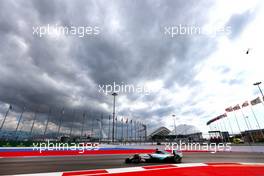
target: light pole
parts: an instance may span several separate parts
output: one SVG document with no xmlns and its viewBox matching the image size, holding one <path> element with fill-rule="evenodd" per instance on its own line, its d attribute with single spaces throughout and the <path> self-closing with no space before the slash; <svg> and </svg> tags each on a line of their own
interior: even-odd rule
<svg viewBox="0 0 264 176">
<path fill-rule="evenodd" d="M 115 98 L 118 94 L 115 92 L 113 93 L 112 94 L 114 98 L 113 101 L 113 120 L 112 133 L 112 141 L 113 143 L 115 139 L 114 135 L 115 133 L 114 132 L 115 118 Z"/>
<path fill-rule="evenodd" d="M 100 133 L 99 134 L 99 142 L 101 142 L 102 138 L 102 120 L 98 119 L 95 119 L 98 121 Z"/>
<path fill-rule="evenodd" d="M 177 140 L 176 127 L 175 119 L 175 115 L 173 114 L 172 116 L 174 121 L 174 125 L 175 135 L 175 140 Z"/>
<path fill-rule="evenodd" d="M 258 88 L 262 96 L 262 99 L 264 99 L 264 95 L 260 87 L 260 84 L 263 82 L 257 82 L 252 85 L 257 86 L 258 86 Z"/>
</svg>

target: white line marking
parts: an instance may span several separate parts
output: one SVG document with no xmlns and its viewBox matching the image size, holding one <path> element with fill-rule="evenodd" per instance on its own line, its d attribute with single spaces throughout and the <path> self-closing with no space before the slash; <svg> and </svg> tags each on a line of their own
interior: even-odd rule
<svg viewBox="0 0 264 176">
<path fill-rule="evenodd" d="M 246 165 L 252 165 L 250 166 L 254 165 L 259 166 L 260 164 L 260 166 L 264 165 L 264 163 L 241 163 L 239 164 Z"/>
<path fill-rule="evenodd" d="M 207 164 L 201 163 L 184 163 L 182 164 L 171 164 L 172 166 L 173 167 L 156 168 L 150 169 L 146 169 L 142 167 L 135 167 L 119 168 L 105 169 L 107 173 L 94 173 L 91 175 L 106 175 L 110 173 L 112 174 L 117 173 L 133 172 L 142 171 L 151 171 L 160 170 L 173 169 L 179 167 L 177 168 L 186 167 L 195 167 L 204 166 L 208 166 Z M 46 173 L 30 174 L 26 174 L 16 175 L 19 176 L 60 176 L 64 173 L 62 172 L 50 172 L 52 173 Z M 73 172 L 92 171 L 97 171 L 95 170 L 81 170 L 77 171 L 70 171 Z M 92 174 L 82 173 L 84 174 L 79 174 L 82 175 L 90 175 Z M 254 165 L 255 164 L 257 163 L 255 163 L 248 163 Z M 264 163 L 258 163 L 256 164 L 263 164 L 264 166 Z M 161 165 L 156 165 L 159 166 L 163 166 Z M 67 173 L 71 173 L 69 172 L 64 172 Z M 248 164 L 247 163 L 243 163 L 246 164 Z M 102 169 L 97 169 L 100 170 Z"/>
<path fill-rule="evenodd" d="M 142 167 L 130 167 L 126 168 L 121 168 L 107 169 L 105 170 L 109 173 L 118 173 L 131 172 L 142 171 L 146 170 Z"/>
<path fill-rule="evenodd" d="M 175 166 L 180 167 L 194 167 L 205 166 L 209 166 L 207 164 L 201 163 L 185 163 L 183 164 L 174 164 Z"/>
</svg>

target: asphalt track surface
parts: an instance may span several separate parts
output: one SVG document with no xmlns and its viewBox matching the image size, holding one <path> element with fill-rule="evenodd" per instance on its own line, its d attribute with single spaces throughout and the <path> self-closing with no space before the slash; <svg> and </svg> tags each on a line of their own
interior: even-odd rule
<svg viewBox="0 0 264 176">
<path fill-rule="evenodd" d="M 98 169 L 118 168 L 125 167 L 130 167 L 148 165 L 157 165 L 157 163 L 137 164 L 125 164 L 124 159 L 129 155 L 87 155 L 85 156 L 58 156 L 32 157 L 8 158 L 0 158 L 0 175 L 22 174 L 50 172 L 71 171 L 83 170 Z M 249 153 L 227 152 L 219 152 L 215 153 L 201 152 L 195 152 L 193 153 L 184 153 L 183 163 L 204 163 L 217 162 L 221 163 L 236 162 L 263 163 L 264 163 L 264 153 Z"/>
</svg>

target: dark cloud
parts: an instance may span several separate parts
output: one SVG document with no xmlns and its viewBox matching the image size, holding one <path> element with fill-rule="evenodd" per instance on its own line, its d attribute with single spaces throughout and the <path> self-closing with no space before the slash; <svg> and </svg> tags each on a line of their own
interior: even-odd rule
<svg viewBox="0 0 264 176">
<path fill-rule="evenodd" d="M 44 108 L 43 113 L 47 113 L 50 106 L 58 111 L 63 107 L 68 110 L 64 120 L 69 123 L 73 120 L 72 109 L 82 112 L 86 110 L 90 110 L 89 118 L 102 113 L 106 116 L 111 113 L 112 97 L 98 92 L 98 84 L 125 83 L 135 83 L 160 79 L 165 82 L 165 88 L 169 90 L 175 85 L 191 87 L 198 83 L 193 79 L 196 72 L 195 65 L 207 57 L 215 48 L 215 40 L 206 36 L 178 36 L 172 39 L 164 35 L 164 27 L 182 24 L 203 26 L 207 20 L 206 15 L 196 16 L 202 11 L 204 15 L 214 2 L 208 1 L 154 1 L 116 1 L 112 2 L 102 1 L 42 1 L 28 1 L 24 3 L 17 1 L 0 1 L 0 33 L 1 37 L 0 46 L 0 101 L 20 107 L 26 106 L 31 111 L 41 104 Z M 41 38 L 33 35 L 32 26 L 58 24 L 66 26 L 76 26 L 95 25 L 101 27 L 100 35 L 96 36 L 80 38 L 76 36 L 64 36 L 58 39 L 45 36 Z M 126 115 L 126 112 L 142 118 L 157 116 L 151 120 L 150 126 L 156 126 L 160 118 L 169 114 L 175 110 L 173 106 L 165 103 L 159 108 L 153 110 L 145 109 L 134 112 L 128 109 L 119 109 L 121 114 Z M 230 25 L 240 28 L 247 22 L 247 13 L 240 16 L 235 16 L 230 19 Z M 145 102 L 155 101 L 159 95 L 139 96 L 135 95 L 127 95 L 128 100 L 136 100 Z M 59 116 L 55 114 L 52 118 L 57 125 Z M 234 37 L 239 30 L 233 32 Z M 108 109 L 101 105 L 105 103 Z M 201 114 L 198 110 L 197 115 Z M 113 31 L 116 26 L 117 30 Z"/>
</svg>

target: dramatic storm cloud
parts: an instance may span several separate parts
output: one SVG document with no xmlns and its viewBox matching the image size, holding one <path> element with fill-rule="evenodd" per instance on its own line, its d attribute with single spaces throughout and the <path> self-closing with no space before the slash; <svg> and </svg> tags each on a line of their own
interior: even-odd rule
<svg viewBox="0 0 264 176">
<path fill-rule="evenodd" d="M 150 92 L 121 92 L 117 97 L 117 116 L 127 118 L 146 123 L 150 129 L 159 128 L 162 124 L 172 129 L 172 113 L 177 116 L 177 125 L 186 123 L 195 126 L 202 131 L 206 131 L 205 123 L 233 103 L 239 103 L 247 98 L 255 98 L 258 93 L 251 84 L 255 81 L 263 79 L 263 70 L 259 63 L 261 58 L 261 43 L 255 41 L 263 37 L 261 23 L 262 25 L 263 10 L 261 2 L 255 1 L 242 1 L 239 7 L 236 3 L 225 1 L 218 2 L 210 1 L 183 0 L 127 1 L 57 1 L 49 0 L 25 1 L 0 0 L 0 97 L 1 103 L 0 110 L 3 116 L 9 104 L 13 105 L 13 113 L 18 113 L 10 116 L 8 123 L 10 128 L 15 128 L 17 121 L 16 117 L 24 106 L 28 110 L 24 120 L 32 120 L 32 113 L 39 109 L 42 118 L 38 118 L 39 127 L 43 127 L 50 108 L 53 109 L 52 121 L 55 129 L 59 122 L 61 108 L 65 109 L 64 126 L 69 126 L 70 122 L 82 123 L 82 112 L 88 114 L 89 119 L 100 118 L 101 112 L 106 119 L 112 112 L 112 96 L 99 91 L 101 86 L 116 84 L 123 85 L 146 86 Z M 77 34 L 63 34 L 59 32 L 53 32 L 40 35 L 40 27 L 48 27 L 52 30 L 59 26 L 68 28 L 75 27 L 89 27 L 91 34 L 87 35 Z M 175 34 L 180 26 L 188 28 L 196 27 L 196 33 Z M 252 48 L 252 55 L 244 55 L 247 48 Z M 73 118 L 73 110 L 79 113 L 78 118 Z"/>
</svg>

